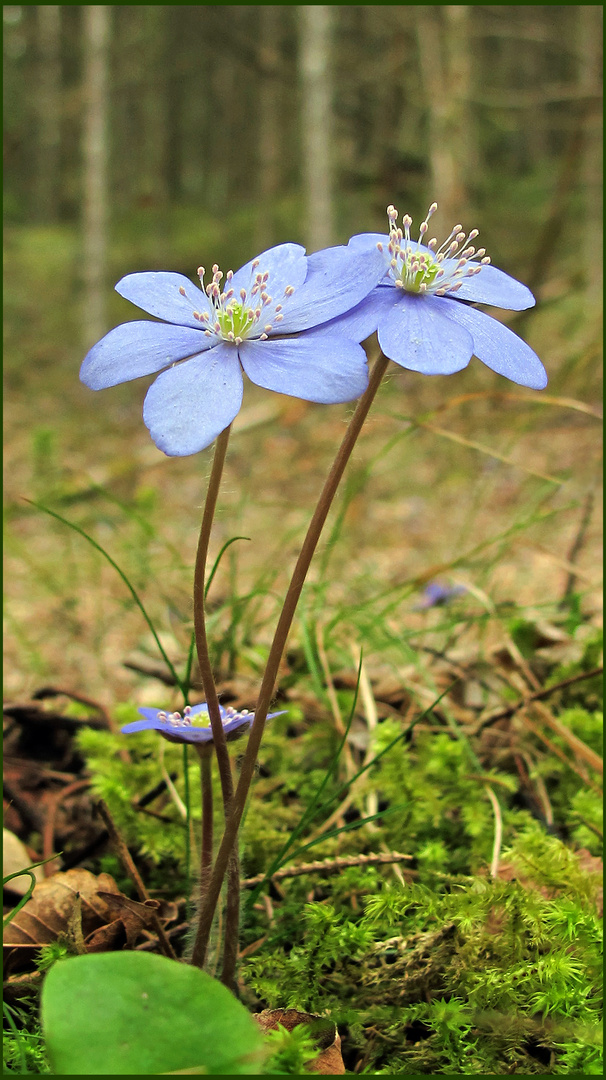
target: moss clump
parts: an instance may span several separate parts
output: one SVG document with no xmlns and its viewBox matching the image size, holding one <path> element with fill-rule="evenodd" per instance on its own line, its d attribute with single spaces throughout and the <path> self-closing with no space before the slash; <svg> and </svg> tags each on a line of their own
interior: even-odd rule
<svg viewBox="0 0 606 1080">
<path fill-rule="evenodd" d="M 246 964 L 245 977 L 269 1005 L 290 1005 L 330 1014 L 344 1035 L 344 1048 L 357 1072 L 539 1074 L 575 1071 L 600 1072 L 601 931 L 596 904 L 599 882 L 596 873 L 558 839 L 547 835 L 531 822 L 503 857 L 501 878 L 440 876 L 432 883 L 393 888 L 379 882 L 377 894 L 368 896 L 358 919 L 328 903 L 306 905 L 303 927 L 290 906 L 282 908 L 266 951 Z"/>
</svg>

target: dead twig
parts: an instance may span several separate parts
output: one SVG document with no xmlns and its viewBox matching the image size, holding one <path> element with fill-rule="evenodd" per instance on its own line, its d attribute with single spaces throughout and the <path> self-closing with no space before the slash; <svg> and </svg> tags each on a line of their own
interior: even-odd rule
<svg viewBox="0 0 606 1080">
<path fill-rule="evenodd" d="M 302 864 L 282 869 L 269 876 L 262 874 L 241 881 L 241 888 L 251 888 L 266 881 L 270 882 L 312 873 L 333 873 L 346 868 L 357 866 L 363 866 L 386 865 L 411 860 L 414 856 L 395 852 L 389 852 L 378 854 L 341 857 Z"/>
<path fill-rule="evenodd" d="M 57 792 L 50 803 L 43 829 L 43 859 L 48 860 L 53 856 L 54 842 L 55 820 L 58 809 L 61 803 L 72 795 L 84 790 L 92 784 L 90 779 L 83 780 L 75 781 Z M 45 877 L 51 876 L 56 871 L 48 861 L 43 867 L 43 872 Z"/>
<path fill-rule="evenodd" d="M 135 886 L 141 901 L 145 902 L 151 899 L 141 878 L 128 849 L 118 829 L 104 800 L 99 800 L 96 805 L 98 811 L 106 826 L 117 854 Z M 152 915 L 152 922 L 163 952 L 169 958 L 177 960 L 177 956 L 161 923 L 155 911 Z"/>
<path fill-rule="evenodd" d="M 535 701 L 544 700 L 556 692 L 578 682 L 595 677 L 603 673 L 603 667 L 601 666 L 588 672 L 583 672 L 563 680 L 549 687 L 534 691 L 528 695 L 509 706 L 499 710 L 479 722 L 470 734 L 477 735 L 485 728 L 493 724 L 499 720 L 507 718 L 513 715 L 520 709 Z"/>
</svg>

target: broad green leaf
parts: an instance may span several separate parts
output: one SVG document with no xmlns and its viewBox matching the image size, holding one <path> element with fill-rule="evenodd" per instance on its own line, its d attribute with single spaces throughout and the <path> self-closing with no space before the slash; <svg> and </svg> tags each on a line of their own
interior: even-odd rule
<svg viewBox="0 0 606 1080">
<path fill-rule="evenodd" d="M 42 992 L 42 1023 L 48 1054 L 54 1073 L 61 1075 L 150 1075 L 168 1073 L 197 1073 L 214 1075 L 259 1074 L 263 1053 L 263 1039 L 248 1012 L 221 983 L 194 967 L 152 954 L 132 952 L 88 954 L 58 962 L 47 975 Z"/>
</svg>

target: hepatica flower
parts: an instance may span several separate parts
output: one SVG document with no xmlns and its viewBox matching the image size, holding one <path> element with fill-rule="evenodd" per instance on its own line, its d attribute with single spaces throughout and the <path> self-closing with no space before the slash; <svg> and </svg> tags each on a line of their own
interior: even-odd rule
<svg viewBox="0 0 606 1080">
<path fill-rule="evenodd" d="M 453 586 L 444 585 L 437 581 L 430 581 L 425 588 L 420 603 L 416 605 L 415 610 L 424 610 L 433 607 L 446 605 L 454 598 L 463 594 L 467 591 L 464 586 L 457 585 Z"/>
<path fill-rule="evenodd" d="M 139 708 L 138 712 L 145 718 L 128 724 L 121 728 L 122 733 L 128 734 L 145 730 L 156 730 L 171 742 L 207 743 L 214 742 L 206 703 L 185 707 L 182 714 L 178 712 L 171 713 L 151 708 Z M 243 733 L 243 729 L 251 726 L 255 714 L 247 710 L 236 711 L 232 708 L 219 706 L 221 718 L 227 741 L 231 741 Z M 268 714 L 268 720 L 282 713 L 278 713 Z"/>
<path fill-rule="evenodd" d="M 397 210 L 388 206 L 389 235 L 363 234 L 352 237 L 348 246 L 358 254 L 375 248 L 384 258 L 384 276 L 374 290 L 351 312 L 336 320 L 334 326 L 361 341 L 377 329 L 379 343 L 385 355 L 402 366 L 426 374 L 449 374 L 464 368 L 474 354 L 489 367 L 516 383 L 540 390 L 547 385 L 546 372 L 540 360 L 529 346 L 508 328 L 470 305 L 476 303 L 523 311 L 535 304 L 534 296 L 526 286 L 492 265 L 483 248 L 475 249 L 474 242 L 479 233 L 474 229 L 467 236 L 460 224 L 455 225 L 447 239 L 439 247 L 436 238 L 423 243 L 429 228 L 429 220 L 438 206 L 434 202 L 421 226 L 418 241 L 411 240 L 412 217 L 405 215 L 399 228 Z"/>
<path fill-rule="evenodd" d="M 336 403 L 355 399 L 365 390 L 368 379 L 366 357 L 356 338 L 327 331 L 323 324 L 358 304 L 383 276 L 383 257 L 374 245 L 359 253 L 348 247 L 327 248 L 308 257 L 301 245 L 286 243 L 270 249 L 237 271 L 224 275 L 214 264 L 210 282 L 204 286 L 205 270 L 199 267 L 200 289 L 182 275 L 171 272 L 146 272 L 127 275 L 116 284 L 116 292 L 162 322 L 132 321 L 114 328 L 89 351 L 82 364 L 79 378 L 95 391 L 161 371 L 147 392 L 142 416 L 156 445 L 169 456 L 191 455 L 209 445 L 232 421 L 242 405 L 244 371 L 253 382 L 265 388 L 315 402 Z"/>
</svg>

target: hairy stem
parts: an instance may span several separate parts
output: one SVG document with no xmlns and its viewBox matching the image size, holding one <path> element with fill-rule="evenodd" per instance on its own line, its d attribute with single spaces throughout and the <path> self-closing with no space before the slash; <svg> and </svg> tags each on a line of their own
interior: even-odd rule
<svg viewBox="0 0 606 1080">
<path fill-rule="evenodd" d="M 193 954 L 193 962 L 200 966 L 204 963 L 214 913 L 233 846 L 235 842 L 250 786 L 281 659 L 303 585 L 324 524 L 345 468 L 389 362 L 381 353 L 371 372 L 368 388 L 359 401 L 328 475 L 311 521 L 296 564 L 274 636 L 263 678 L 255 713 L 255 717 L 242 763 L 240 776 L 216 859 L 208 891 L 202 904 Z"/>
<path fill-rule="evenodd" d="M 217 758 L 226 822 L 233 793 L 231 766 L 208 649 L 205 618 L 205 573 L 211 530 L 231 428 L 227 427 L 219 436 L 216 443 L 199 538 L 194 577 L 194 624 L 196 648 Z M 231 856 L 228 880 L 225 935 L 222 981 L 231 989 L 235 989 L 240 898 L 240 875 L 237 847 Z M 210 882 L 212 870 L 212 789 L 210 785 L 210 759 L 206 760 L 201 754 L 203 805 L 203 827 L 200 890 L 203 905 Z M 204 958 L 198 961 L 195 948 L 192 963 L 203 966 Z M 207 802 L 205 804 L 205 769 L 207 769 Z M 205 843 L 206 819 L 210 831 Z"/>
<path fill-rule="evenodd" d="M 225 929 L 223 947 L 223 961 L 221 977 L 221 982 L 235 994 L 237 994 L 236 967 L 238 958 L 240 897 L 241 886 L 240 881 L 240 865 L 237 841 L 233 847 L 229 856 L 227 876 L 227 895 L 225 913 Z"/>
<path fill-rule="evenodd" d="M 200 893 L 201 901 L 204 897 L 209 883 L 212 870 L 213 838 L 213 809 L 212 786 L 212 758 L 213 748 L 212 743 L 196 747 L 200 760 L 201 784 L 202 824 L 200 872 Z"/>
</svg>

